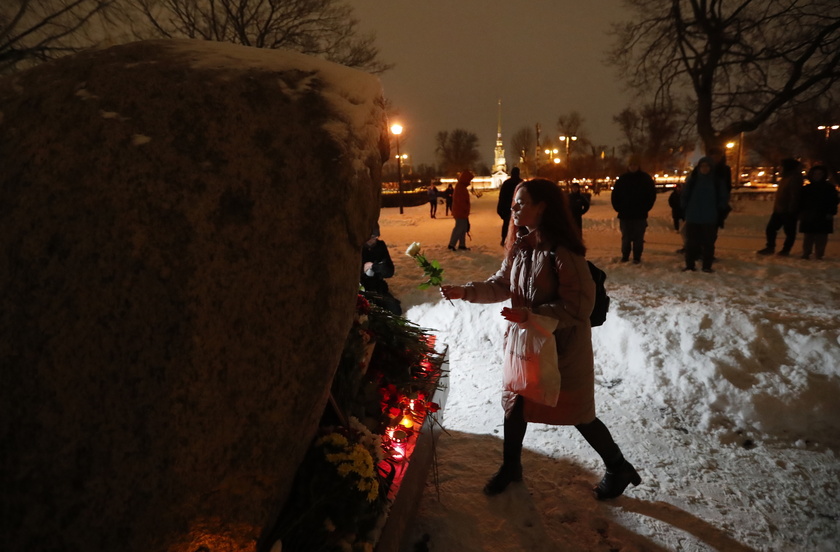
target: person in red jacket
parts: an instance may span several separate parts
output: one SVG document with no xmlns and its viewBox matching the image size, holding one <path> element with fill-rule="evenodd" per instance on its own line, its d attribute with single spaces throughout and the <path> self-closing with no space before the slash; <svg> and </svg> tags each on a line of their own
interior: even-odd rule
<svg viewBox="0 0 840 552">
<path fill-rule="evenodd" d="M 451 210 L 455 223 L 450 239 L 448 247 L 449 250 L 456 250 L 456 243 L 458 250 L 469 250 L 466 246 L 466 236 L 470 228 L 469 220 L 470 208 L 470 196 L 468 187 L 475 175 L 468 170 L 460 173 L 454 190 Z"/>
</svg>

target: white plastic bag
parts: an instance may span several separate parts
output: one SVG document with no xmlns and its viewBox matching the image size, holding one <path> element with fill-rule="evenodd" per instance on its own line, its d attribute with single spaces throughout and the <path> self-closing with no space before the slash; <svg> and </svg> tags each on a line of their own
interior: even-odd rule
<svg viewBox="0 0 840 552">
<path fill-rule="evenodd" d="M 558 364 L 556 345 L 553 333 L 558 323 L 557 319 L 530 313 L 528 320 L 522 324 L 511 322 L 506 335 L 503 367 L 504 389 L 516 393 L 541 404 L 555 406 L 558 400 L 561 380 Z"/>
</svg>

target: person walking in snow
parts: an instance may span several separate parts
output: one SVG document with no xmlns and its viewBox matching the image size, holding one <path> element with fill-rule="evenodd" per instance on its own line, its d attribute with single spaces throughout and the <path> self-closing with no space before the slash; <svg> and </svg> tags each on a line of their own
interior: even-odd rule
<svg viewBox="0 0 840 552">
<path fill-rule="evenodd" d="M 695 170 L 690 174 L 681 197 L 681 204 L 685 213 L 685 271 L 696 271 L 696 260 L 702 257 L 702 271 L 709 273 L 714 272 L 712 268 L 718 227 L 722 211 L 726 212 L 729 205 L 729 193 L 724 180 L 716 176 L 713 170 L 713 160 L 709 157 L 702 157 Z"/>
<path fill-rule="evenodd" d="M 838 213 L 838 193 L 836 188 L 828 179 L 828 171 L 826 167 L 821 165 L 814 165 L 808 173 L 809 184 L 802 188 L 800 220 L 800 231 L 804 234 L 802 259 L 809 259 L 813 248 L 816 260 L 821 260 L 824 256 L 829 233 L 833 233 L 833 217 Z"/>
<path fill-rule="evenodd" d="M 644 237 L 647 225 L 647 217 L 656 200 L 656 188 L 653 178 L 647 173 L 641 170 L 638 156 L 630 156 L 628 163 L 628 171 L 620 176 L 615 183 L 611 198 L 612 206 L 618 215 L 621 234 L 621 262 L 628 262 L 632 251 L 634 264 L 640 263 L 644 247 Z"/>
<path fill-rule="evenodd" d="M 430 183 L 430 184 L 427 190 L 428 199 L 430 207 L 430 218 L 436 218 L 436 214 L 438 198 L 439 193 L 434 183 Z"/>
<path fill-rule="evenodd" d="M 469 220 L 470 210 L 470 193 L 468 187 L 474 176 L 469 170 L 460 173 L 453 193 L 452 208 L 452 215 L 455 220 L 455 225 L 452 231 L 448 247 L 449 250 L 456 250 L 456 243 L 458 250 L 469 250 L 466 246 L 466 237 L 470 228 Z"/>
<path fill-rule="evenodd" d="M 504 246 L 506 241 L 511 214 L 511 205 L 513 200 L 515 188 L 522 180 L 519 167 L 514 167 L 511 172 L 511 176 L 503 182 L 500 188 L 499 197 L 497 205 L 497 213 L 503 221 L 501 232 L 501 245 Z"/>
<path fill-rule="evenodd" d="M 798 219 L 803 182 L 802 173 L 802 165 L 797 159 L 787 158 L 781 161 L 782 170 L 774 200 L 773 211 L 765 229 L 766 247 L 756 252 L 761 255 L 770 255 L 775 253 L 777 232 L 782 228 L 785 236 L 782 248 L 777 254 L 781 256 L 788 256 L 794 244 L 796 236 L 796 228 Z"/>
<path fill-rule="evenodd" d="M 504 425 L 503 461 L 499 470 L 486 484 L 483 491 L 490 496 L 501 493 L 512 483 L 522 480 L 521 450 L 528 422 L 574 426 L 605 462 L 606 474 L 593 490 L 597 499 L 614 498 L 622 494 L 629 484 L 637 485 L 642 481 L 635 469 L 624 457 L 605 424 L 596 416 L 594 397 L 594 361 L 589 317 L 595 301 L 595 286 L 585 258 L 586 249 L 571 214 L 567 196 L 553 181 L 537 179 L 523 182 L 517 187 L 512 208 L 514 240 L 509 239 L 505 257 L 498 272 L 485 281 L 441 286 L 441 295 L 448 300 L 463 300 L 474 303 L 495 303 L 511 300 L 511 307 L 502 308 L 501 315 L 511 323 L 525 323 L 532 313 L 557 318 L 558 325 L 554 334 L 561 377 L 560 395 L 555 407 L 543 405 L 510 391 L 503 392 Z"/>
<path fill-rule="evenodd" d="M 450 183 L 445 190 L 443 194 L 445 201 L 445 215 L 449 216 L 452 209 L 453 198 L 454 194 L 454 190 L 452 184 Z"/>
</svg>

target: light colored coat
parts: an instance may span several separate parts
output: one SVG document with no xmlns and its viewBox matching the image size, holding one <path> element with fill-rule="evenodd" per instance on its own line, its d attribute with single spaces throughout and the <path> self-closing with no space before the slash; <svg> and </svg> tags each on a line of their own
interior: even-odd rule
<svg viewBox="0 0 840 552">
<path fill-rule="evenodd" d="M 513 307 L 530 307 L 532 312 L 558 319 L 558 327 L 554 334 L 558 353 L 558 367 L 561 374 L 561 388 L 559 400 L 554 408 L 525 399 L 525 417 L 527 421 L 558 425 L 574 425 L 591 422 L 595 418 L 594 391 L 594 364 L 589 317 L 594 306 L 595 286 L 585 258 L 562 247 L 555 248 L 553 257 L 549 247 L 537 245 L 535 232 L 517 239 L 512 255 L 504 260 L 498 272 L 483 282 L 471 282 L 465 286 L 465 300 L 475 303 L 495 303 L 510 299 Z M 503 398 L 506 413 L 510 411 L 517 395 L 505 391 Z"/>
</svg>

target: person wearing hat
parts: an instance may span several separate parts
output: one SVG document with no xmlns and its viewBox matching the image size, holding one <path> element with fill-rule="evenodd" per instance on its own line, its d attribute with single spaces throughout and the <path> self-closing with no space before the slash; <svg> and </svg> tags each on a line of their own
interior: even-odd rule
<svg viewBox="0 0 840 552">
<path fill-rule="evenodd" d="M 688 177 L 680 199 L 685 215 L 685 271 L 696 271 L 695 263 L 698 258 L 702 259 L 702 271 L 709 273 L 714 272 L 712 268 L 714 257 L 720 214 L 729 204 L 729 192 L 725 180 L 714 172 L 714 160 L 709 157 L 702 157 L 698 163 L 696 169 Z"/>
<path fill-rule="evenodd" d="M 614 209 L 618 214 L 621 236 L 621 262 L 628 262 L 632 251 L 634 264 L 640 263 L 644 247 L 644 237 L 647 225 L 648 214 L 656 200 L 656 188 L 653 178 L 647 173 L 641 170 L 639 157 L 634 155 L 628 159 L 628 171 L 620 176 L 617 180 L 612 193 L 611 202 Z"/>
<path fill-rule="evenodd" d="M 453 194 L 452 210 L 452 215 L 455 220 L 455 224 L 450 239 L 448 247 L 449 250 L 456 250 L 456 243 L 458 250 L 469 250 L 466 246 L 466 237 L 470 227 L 469 221 L 470 209 L 470 196 L 468 187 L 475 175 L 468 170 L 464 170 L 459 176 Z"/>
</svg>

